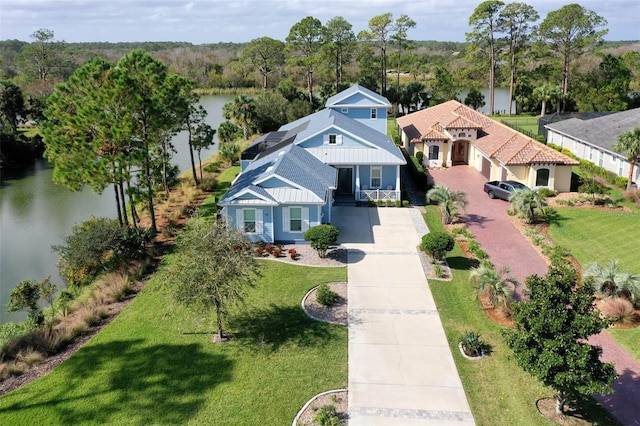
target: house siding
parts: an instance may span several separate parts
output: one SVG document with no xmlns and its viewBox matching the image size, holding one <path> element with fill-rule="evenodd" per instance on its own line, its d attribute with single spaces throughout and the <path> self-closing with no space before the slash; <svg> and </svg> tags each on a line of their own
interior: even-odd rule
<svg viewBox="0 0 640 426">
<path fill-rule="evenodd" d="M 262 232 L 253 234 L 245 234 L 250 241 L 254 242 L 258 241 L 273 242 L 273 233 L 274 229 L 273 225 L 272 208 L 271 206 L 256 206 L 245 205 L 241 206 L 229 206 L 225 207 L 225 218 L 229 224 L 242 232 L 244 230 L 237 224 L 237 215 L 239 210 L 246 209 L 254 209 L 262 212 Z"/>
<path fill-rule="evenodd" d="M 579 158 L 589 161 L 619 176 L 628 177 L 630 164 L 624 156 L 613 153 L 604 149 L 572 138 L 563 134 L 558 133 L 551 129 L 547 129 L 549 142 L 567 149 Z M 640 167 L 637 167 L 633 176 L 634 181 L 637 182 L 640 175 Z M 619 166 L 622 162 L 622 167 Z"/>
<path fill-rule="evenodd" d="M 319 213 L 318 204 L 309 205 L 293 204 L 291 205 L 285 205 L 274 207 L 274 213 L 275 221 L 274 225 L 275 237 L 275 241 L 280 242 L 299 242 L 304 241 L 304 232 L 286 232 L 283 227 L 284 223 L 284 209 L 288 207 L 302 207 L 308 210 L 308 228 L 321 224 Z"/>
</svg>

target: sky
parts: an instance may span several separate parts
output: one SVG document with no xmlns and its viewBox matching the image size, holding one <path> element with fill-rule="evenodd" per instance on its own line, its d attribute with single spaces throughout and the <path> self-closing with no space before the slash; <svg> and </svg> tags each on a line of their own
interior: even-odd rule
<svg viewBox="0 0 640 426">
<path fill-rule="evenodd" d="M 341 16 L 351 23 L 356 34 L 367 27 L 368 20 L 373 17 L 390 11 L 395 18 L 405 13 L 416 22 L 417 26 L 408 32 L 408 38 L 415 40 L 462 41 L 469 30 L 468 19 L 480 1 L 466 0 L 218 0 L 1 0 L 0 5 L 0 40 L 15 39 L 31 42 L 30 35 L 40 28 L 54 30 L 55 39 L 70 42 L 86 42 L 183 41 L 199 44 L 223 42 L 245 42 L 264 36 L 284 40 L 292 26 L 308 15 L 317 18 L 324 24 L 333 17 Z M 640 40 L 640 0 L 573 0 L 586 8 L 595 12 L 607 20 L 608 33 L 604 40 Z M 534 7 L 542 18 L 549 12 L 558 9 L 572 1 L 548 0 L 519 0 Z"/>
</svg>

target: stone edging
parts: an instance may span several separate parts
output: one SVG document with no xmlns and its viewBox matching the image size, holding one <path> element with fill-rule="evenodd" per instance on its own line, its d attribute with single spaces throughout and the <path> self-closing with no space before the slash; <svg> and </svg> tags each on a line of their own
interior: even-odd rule
<svg viewBox="0 0 640 426">
<path fill-rule="evenodd" d="M 313 315 L 308 311 L 307 310 L 305 306 L 306 299 L 320 286 L 316 286 L 307 292 L 306 294 L 303 298 L 301 304 L 301 306 L 306 315 L 315 320 L 322 322 L 344 326 L 344 324 L 338 321 L 332 321 L 325 319 L 319 318 Z M 336 391 L 330 391 L 333 392 L 338 392 Z M 321 393 L 320 395 L 316 395 L 318 396 L 322 395 Z"/>
<path fill-rule="evenodd" d="M 316 395 L 306 402 L 293 419 L 292 426 L 297 426 L 298 422 L 299 419 L 302 414 L 315 400 L 322 396 L 333 393 L 346 392 L 348 392 L 348 389 L 344 388 L 345 389 L 336 389 L 323 392 Z"/>
<path fill-rule="evenodd" d="M 485 354 L 483 350 L 481 354 L 481 355 L 475 357 L 467 355 L 464 351 L 462 344 L 462 342 L 458 342 L 458 347 L 463 357 L 469 360 L 475 361 L 483 359 L 485 356 Z"/>
</svg>

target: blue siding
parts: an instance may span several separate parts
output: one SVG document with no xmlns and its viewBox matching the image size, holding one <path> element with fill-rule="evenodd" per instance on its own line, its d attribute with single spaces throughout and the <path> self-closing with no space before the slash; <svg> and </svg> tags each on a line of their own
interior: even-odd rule
<svg viewBox="0 0 640 426">
<path fill-rule="evenodd" d="M 386 135 L 387 133 L 387 112 L 386 108 L 382 107 L 377 108 L 377 119 L 371 119 L 371 108 L 369 107 L 360 108 L 354 107 L 349 107 L 348 111 L 345 115 L 370 127 Z M 343 111 L 341 107 L 334 108 L 339 112 Z"/>
<path fill-rule="evenodd" d="M 381 188 L 386 189 L 388 185 L 391 185 L 393 189 L 395 189 L 396 183 L 396 166 L 382 166 L 382 183 Z"/>
<path fill-rule="evenodd" d="M 287 188 L 292 187 L 292 186 L 275 177 L 272 177 L 259 184 L 261 188 Z"/>
<path fill-rule="evenodd" d="M 241 160 L 240 163 L 241 167 L 241 171 L 244 171 L 246 168 L 251 162 L 251 160 Z"/>
</svg>

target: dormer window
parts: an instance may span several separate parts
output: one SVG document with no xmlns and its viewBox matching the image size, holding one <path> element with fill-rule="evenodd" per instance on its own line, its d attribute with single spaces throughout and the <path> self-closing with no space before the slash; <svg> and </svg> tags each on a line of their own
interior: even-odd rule
<svg viewBox="0 0 640 426">
<path fill-rule="evenodd" d="M 328 145 L 341 145 L 342 143 L 342 135 L 336 134 L 328 134 L 330 135 L 325 135 L 324 143 Z"/>
<path fill-rule="evenodd" d="M 377 108 L 371 108 L 371 113 L 370 118 L 373 119 L 377 119 Z"/>
</svg>

